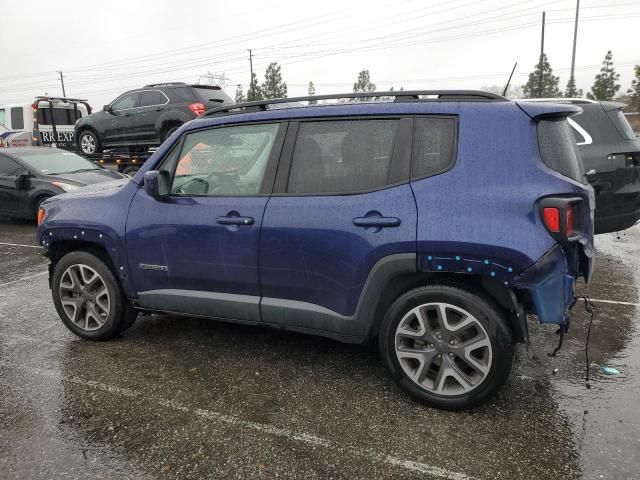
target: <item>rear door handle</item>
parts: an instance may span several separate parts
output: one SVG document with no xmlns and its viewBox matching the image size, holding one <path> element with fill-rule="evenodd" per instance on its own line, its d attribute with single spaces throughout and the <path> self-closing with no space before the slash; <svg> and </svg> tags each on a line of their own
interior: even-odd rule
<svg viewBox="0 0 640 480">
<path fill-rule="evenodd" d="M 249 226 L 254 224 L 254 217 L 230 216 L 222 216 L 217 218 L 217 223 L 223 225 L 232 225 L 245 226 Z"/>
<path fill-rule="evenodd" d="M 353 219 L 353 225 L 360 227 L 397 227 L 401 224 L 401 220 L 396 217 L 387 217 L 372 216 L 368 217 L 358 217 Z"/>
</svg>

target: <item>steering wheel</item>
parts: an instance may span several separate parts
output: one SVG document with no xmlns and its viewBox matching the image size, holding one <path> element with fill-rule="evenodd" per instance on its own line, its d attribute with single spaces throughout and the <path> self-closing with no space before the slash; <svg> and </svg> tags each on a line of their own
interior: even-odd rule
<svg viewBox="0 0 640 480">
<path fill-rule="evenodd" d="M 243 192 L 238 188 L 236 180 L 238 175 L 231 173 L 221 173 L 215 172 L 208 175 L 206 181 L 208 184 L 208 188 L 207 193 L 214 194 L 240 194 Z"/>
</svg>

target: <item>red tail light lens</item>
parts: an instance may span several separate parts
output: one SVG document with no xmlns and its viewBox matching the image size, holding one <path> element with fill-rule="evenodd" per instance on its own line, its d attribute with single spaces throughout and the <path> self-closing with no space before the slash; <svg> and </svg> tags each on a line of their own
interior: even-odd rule
<svg viewBox="0 0 640 480">
<path fill-rule="evenodd" d="M 201 115 L 206 111 L 206 107 L 202 103 L 196 102 L 198 103 L 192 103 L 188 105 L 189 110 L 196 116 L 200 116 Z"/>
<path fill-rule="evenodd" d="M 570 205 L 567 210 L 566 215 L 567 226 L 566 230 L 567 234 L 567 237 L 571 237 L 574 233 L 574 215 L 575 205 Z"/>
<path fill-rule="evenodd" d="M 543 219 L 546 226 L 551 232 L 558 233 L 560 232 L 560 212 L 558 208 L 554 207 L 547 207 L 543 209 Z"/>
</svg>

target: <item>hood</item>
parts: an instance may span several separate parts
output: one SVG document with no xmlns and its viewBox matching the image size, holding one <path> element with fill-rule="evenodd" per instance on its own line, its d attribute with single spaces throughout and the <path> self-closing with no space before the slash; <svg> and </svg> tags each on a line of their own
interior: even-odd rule
<svg viewBox="0 0 640 480">
<path fill-rule="evenodd" d="M 91 185 L 106 182 L 117 180 L 121 180 L 126 177 L 120 173 L 106 169 L 96 169 L 94 170 L 83 171 L 72 173 L 63 173 L 55 175 L 48 175 L 44 177 L 51 181 L 59 181 L 81 186 Z"/>
</svg>

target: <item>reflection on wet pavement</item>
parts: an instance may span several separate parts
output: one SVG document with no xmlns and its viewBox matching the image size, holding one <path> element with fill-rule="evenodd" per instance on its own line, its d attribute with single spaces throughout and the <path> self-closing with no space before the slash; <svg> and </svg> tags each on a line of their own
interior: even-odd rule
<svg viewBox="0 0 640 480">
<path fill-rule="evenodd" d="M 564 348 L 556 358 L 547 357 L 558 341 L 553 328 L 531 322 L 532 346 L 521 349 L 511 380 L 493 403 L 471 413 L 450 413 L 426 408 L 410 400 L 387 378 L 373 346 L 346 345 L 320 338 L 200 320 L 155 315 L 142 317 L 121 339 L 106 343 L 85 343 L 66 331 L 53 311 L 46 275 L 3 287 L 0 291 L 0 419 L 0 470 L 2 478 L 299 478 L 600 478 L 637 478 L 640 474 L 640 416 L 636 401 L 639 384 L 640 344 L 637 328 L 640 307 L 600 303 L 592 331 L 591 356 L 596 363 L 616 367 L 623 373 L 615 378 L 595 373 L 590 391 L 584 387 L 584 345 L 588 316 L 578 306 Z M 593 298 L 639 302 L 640 228 L 618 239 L 613 236 L 597 239 L 600 253 L 594 281 L 587 291 Z M 22 251 L 20 262 L 36 274 L 45 264 L 38 251 Z M 0 284 L 16 279 L 15 270 L 0 271 Z M 0 259 L 11 257 L 3 248 L 0 244 Z M 28 226 L 12 235 L 24 236 Z"/>
</svg>

